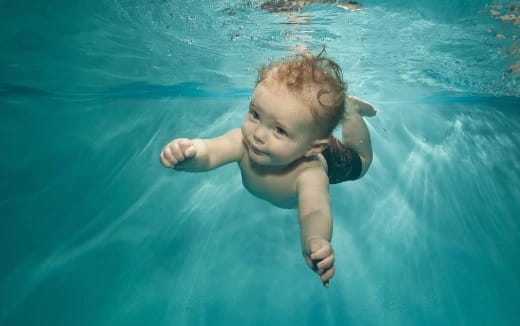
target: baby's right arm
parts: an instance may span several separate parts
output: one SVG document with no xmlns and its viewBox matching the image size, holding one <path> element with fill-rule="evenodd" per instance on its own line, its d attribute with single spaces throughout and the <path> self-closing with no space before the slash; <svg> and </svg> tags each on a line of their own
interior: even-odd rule
<svg viewBox="0 0 520 326">
<path fill-rule="evenodd" d="M 173 140 L 162 149 L 160 156 L 160 161 L 165 167 L 194 172 L 210 170 L 231 162 L 240 160 L 244 152 L 241 130 L 237 128 L 232 130 L 221 136 L 209 139 L 195 139 L 179 138 Z"/>
</svg>

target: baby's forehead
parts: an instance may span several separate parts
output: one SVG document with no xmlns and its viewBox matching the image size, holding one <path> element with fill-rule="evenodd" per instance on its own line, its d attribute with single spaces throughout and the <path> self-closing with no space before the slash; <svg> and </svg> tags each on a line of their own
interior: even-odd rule
<svg viewBox="0 0 520 326">
<path fill-rule="evenodd" d="M 270 72 L 267 72 L 264 78 L 256 84 L 255 90 L 259 87 L 264 87 L 270 89 L 280 89 L 287 90 L 291 94 L 299 98 L 305 98 L 309 97 L 309 99 L 316 96 L 320 89 L 321 88 L 319 84 L 311 80 L 304 80 L 299 83 L 297 87 L 294 87 L 291 83 L 290 78 L 281 74 L 277 74 L 277 71 L 272 71 L 277 68 L 273 68 Z"/>
<path fill-rule="evenodd" d="M 258 97 L 269 96 L 273 101 L 278 99 L 283 100 L 290 97 L 302 103 L 302 107 L 309 108 L 313 103 L 313 98 L 316 98 L 317 91 L 311 87 L 307 87 L 300 89 L 292 89 L 283 82 L 278 80 L 267 80 L 261 82 L 257 84 L 254 90 L 253 95 L 251 99 L 251 103 L 255 104 L 256 100 L 260 98 Z"/>
<path fill-rule="evenodd" d="M 252 109 L 259 110 L 264 114 L 268 112 L 280 118 L 280 120 L 297 120 L 301 122 L 307 122 L 311 124 L 315 122 L 312 112 L 311 101 L 305 99 L 303 95 L 295 93 L 289 90 L 282 84 L 259 84 L 255 90 L 251 100 Z"/>
<path fill-rule="evenodd" d="M 281 100 L 285 97 L 290 96 L 301 103 L 301 109 L 307 111 L 321 111 L 324 107 L 322 106 L 332 102 L 331 94 L 327 94 L 328 92 L 321 94 L 322 88 L 314 83 L 311 83 L 304 85 L 300 88 L 296 89 L 288 87 L 283 81 L 277 80 L 266 80 L 257 84 L 250 102 L 255 104 L 255 100 L 258 96 L 262 96 L 265 92 L 262 90 L 266 90 L 271 94 L 279 94 Z"/>
</svg>

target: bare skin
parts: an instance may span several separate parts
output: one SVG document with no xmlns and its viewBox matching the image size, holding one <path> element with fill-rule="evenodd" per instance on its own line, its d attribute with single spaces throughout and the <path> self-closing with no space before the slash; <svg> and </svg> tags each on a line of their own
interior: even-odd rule
<svg viewBox="0 0 520 326">
<path fill-rule="evenodd" d="M 327 167 L 321 152 L 328 142 L 328 138 L 320 138 L 309 132 L 314 122 L 309 109 L 302 110 L 307 104 L 284 87 L 275 83 L 261 83 L 255 89 L 248 113 L 241 128 L 234 129 L 221 136 L 210 139 L 191 139 L 183 138 L 175 139 L 165 146 L 160 155 L 160 161 L 165 167 L 188 171 L 206 171 L 231 162 L 237 162 L 241 170 L 243 183 L 246 189 L 256 196 L 282 208 L 298 208 L 302 251 L 307 265 L 318 274 L 324 286 L 328 287 L 335 272 L 334 261 L 334 251 L 330 243 L 332 235 L 332 219 L 329 199 Z M 376 112 L 371 105 L 354 97 L 348 97 L 346 103 L 345 118 L 342 123 L 343 131 L 343 142 L 358 150 L 362 163 L 362 175 L 367 171 L 372 159 L 372 154 L 369 135 L 361 116 L 374 116 Z"/>
</svg>

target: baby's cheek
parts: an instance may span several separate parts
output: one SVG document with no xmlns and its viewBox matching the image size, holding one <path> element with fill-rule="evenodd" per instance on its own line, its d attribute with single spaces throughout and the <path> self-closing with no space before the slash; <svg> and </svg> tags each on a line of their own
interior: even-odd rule
<svg viewBox="0 0 520 326">
<path fill-rule="evenodd" d="M 243 137 L 247 137 L 246 136 L 248 133 L 248 122 L 246 121 L 244 121 L 241 127 L 241 129 Z"/>
</svg>

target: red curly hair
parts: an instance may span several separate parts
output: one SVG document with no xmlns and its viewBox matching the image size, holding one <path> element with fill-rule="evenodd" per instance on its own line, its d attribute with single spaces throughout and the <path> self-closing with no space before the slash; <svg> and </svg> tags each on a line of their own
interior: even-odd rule
<svg viewBox="0 0 520 326">
<path fill-rule="evenodd" d="M 347 84 L 343 80 L 342 71 L 338 64 L 324 55 L 324 48 L 317 56 L 309 52 L 304 52 L 266 65 L 259 69 L 256 85 L 272 78 L 303 98 L 304 101 L 309 103 L 311 113 L 316 123 L 315 129 L 318 137 L 329 137 L 332 133 L 334 129 L 343 117 Z M 310 91 L 311 97 L 309 96 L 307 91 Z"/>
</svg>

